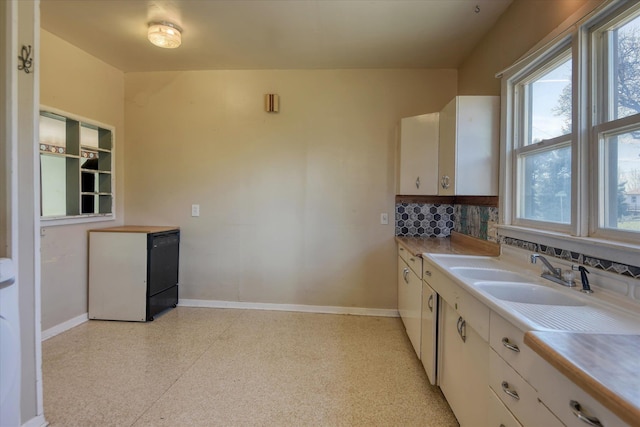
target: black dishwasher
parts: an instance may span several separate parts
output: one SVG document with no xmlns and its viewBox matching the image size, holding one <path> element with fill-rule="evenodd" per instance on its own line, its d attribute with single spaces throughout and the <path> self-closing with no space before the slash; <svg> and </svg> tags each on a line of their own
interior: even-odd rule
<svg viewBox="0 0 640 427">
<path fill-rule="evenodd" d="M 177 229 L 171 231 L 152 233 L 148 234 L 147 248 L 148 252 L 147 260 L 148 264 L 147 269 L 147 304 L 146 317 L 148 321 L 153 320 L 154 316 L 167 308 L 176 307 L 178 300 L 178 273 L 180 232 Z"/>
</svg>

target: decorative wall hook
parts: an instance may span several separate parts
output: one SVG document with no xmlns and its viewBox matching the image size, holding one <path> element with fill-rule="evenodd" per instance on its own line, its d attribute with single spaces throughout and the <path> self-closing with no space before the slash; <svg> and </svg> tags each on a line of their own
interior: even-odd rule
<svg viewBox="0 0 640 427">
<path fill-rule="evenodd" d="M 32 50 L 32 46 L 30 45 L 27 46 L 23 45 L 21 51 L 21 55 L 17 57 L 23 63 L 18 65 L 18 70 L 24 70 L 28 74 L 30 73 L 33 65 L 33 58 L 31 58 Z"/>
</svg>

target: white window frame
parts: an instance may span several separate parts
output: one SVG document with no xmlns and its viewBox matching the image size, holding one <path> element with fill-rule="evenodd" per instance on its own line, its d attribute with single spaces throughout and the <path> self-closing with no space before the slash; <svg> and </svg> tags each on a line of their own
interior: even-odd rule
<svg viewBox="0 0 640 427">
<path fill-rule="evenodd" d="M 608 228 L 599 226 L 604 214 L 604 207 L 602 203 L 604 196 L 600 184 L 600 177 L 603 172 L 600 148 L 605 135 L 622 133 L 633 130 L 640 130 L 640 113 L 617 119 L 609 119 L 610 112 L 605 103 L 613 90 L 609 76 L 610 68 L 602 58 L 607 58 L 608 45 L 601 35 L 606 29 L 616 25 L 627 23 L 629 15 L 640 13 L 640 3 L 630 2 L 624 6 L 619 8 L 612 14 L 606 14 L 593 20 L 592 25 L 584 29 L 589 45 L 589 51 L 594 59 L 589 70 L 589 86 L 593 95 L 593 108 L 590 119 L 590 139 L 591 146 L 590 155 L 594 159 L 592 163 L 595 167 L 595 171 L 590 178 L 591 185 L 595 192 L 590 205 L 589 218 L 589 235 L 598 238 L 632 242 L 633 243 L 640 242 L 640 233 Z"/>
<path fill-rule="evenodd" d="M 519 189 L 519 185 L 523 176 L 523 155 L 531 155 L 559 149 L 573 145 L 576 126 L 572 124 L 572 129 L 570 133 L 528 145 L 528 123 L 526 119 L 528 104 L 528 95 L 525 88 L 538 77 L 544 74 L 554 67 L 572 57 L 571 52 L 571 39 L 567 38 L 562 40 L 547 53 L 535 61 L 509 80 L 509 84 L 513 87 L 513 131 L 512 138 L 513 156 L 512 160 L 513 166 L 513 173 L 511 177 L 513 184 L 512 200 L 513 224 L 524 227 L 535 228 L 541 227 L 546 229 L 568 233 L 572 232 L 572 225 L 575 214 L 571 208 L 571 217 L 568 224 L 529 219 L 520 216 L 519 212 L 523 205 Z M 575 200 L 574 175 L 574 154 L 572 149 L 572 181 L 571 200 Z M 572 61 L 572 86 L 575 81 Z"/>
<path fill-rule="evenodd" d="M 596 65 L 589 62 L 589 51 L 591 47 L 590 30 L 600 23 L 609 22 L 612 16 L 628 13 L 630 8 L 627 2 L 616 0 L 601 2 L 590 2 L 566 20 L 563 24 L 516 63 L 496 76 L 502 78 L 501 112 L 500 224 L 498 228 L 501 236 L 535 242 L 541 244 L 616 260 L 620 262 L 635 265 L 640 254 L 640 234 L 631 232 L 608 229 L 606 233 L 596 230 L 599 194 L 590 194 L 598 185 L 598 175 L 591 170 L 591 165 L 596 166 L 598 144 L 597 133 L 609 129 L 602 125 L 596 129 L 598 109 L 583 106 L 594 106 L 602 94 L 597 92 L 592 83 Z M 573 95 L 571 147 L 572 157 L 572 217 L 570 227 L 559 227 L 553 223 L 517 219 L 517 184 L 518 124 L 517 113 L 516 83 L 521 81 L 558 55 L 568 45 L 572 51 L 572 89 Z M 542 144 L 554 144 L 553 139 Z"/>
</svg>

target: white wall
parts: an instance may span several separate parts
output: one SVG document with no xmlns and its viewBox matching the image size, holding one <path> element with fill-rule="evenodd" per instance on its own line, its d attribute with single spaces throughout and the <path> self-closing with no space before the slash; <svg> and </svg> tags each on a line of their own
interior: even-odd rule
<svg viewBox="0 0 640 427">
<path fill-rule="evenodd" d="M 124 73 L 110 66 L 50 33 L 41 30 L 41 84 L 40 99 L 42 105 L 59 109 L 78 116 L 115 126 L 116 214 L 117 221 L 112 221 L 66 226 L 48 226 L 46 222 L 42 222 L 43 234 L 41 241 L 42 291 L 42 329 L 46 330 L 87 312 L 87 299 L 88 229 L 120 225 L 124 219 L 124 169 L 123 165 L 125 144 L 124 131 Z"/>
<path fill-rule="evenodd" d="M 251 71 L 204 71 L 125 74 L 127 148 L 124 162 L 127 174 L 125 203 L 128 224 L 178 225 L 182 230 L 180 274 L 180 298 L 281 303 L 377 308 L 396 308 L 396 263 L 393 220 L 395 185 L 395 126 L 401 117 L 440 110 L 456 93 L 456 70 L 257 70 Z M 263 97 L 267 92 L 280 94 L 281 113 L 269 114 L 263 111 Z M 379 225 L 380 212 L 390 213 L 390 225 Z M 200 204 L 201 217 L 191 218 L 191 204 Z"/>
</svg>

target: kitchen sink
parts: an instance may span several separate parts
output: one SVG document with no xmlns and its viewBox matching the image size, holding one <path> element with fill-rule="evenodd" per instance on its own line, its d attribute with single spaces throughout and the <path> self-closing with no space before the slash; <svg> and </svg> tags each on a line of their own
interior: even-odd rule
<svg viewBox="0 0 640 427">
<path fill-rule="evenodd" d="M 459 267 L 454 267 L 450 270 L 455 274 L 467 279 L 474 281 L 488 281 L 495 282 L 493 281 L 508 282 L 530 282 L 531 279 L 513 271 L 497 269 L 487 268 Z"/>
<path fill-rule="evenodd" d="M 542 305 L 565 306 L 583 306 L 586 304 L 580 299 L 545 286 L 527 283 L 515 282 L 477 282 L 474 286 L 492 296 L 498 299 L 505 301 L 520 303 Z"/>
</svg>

